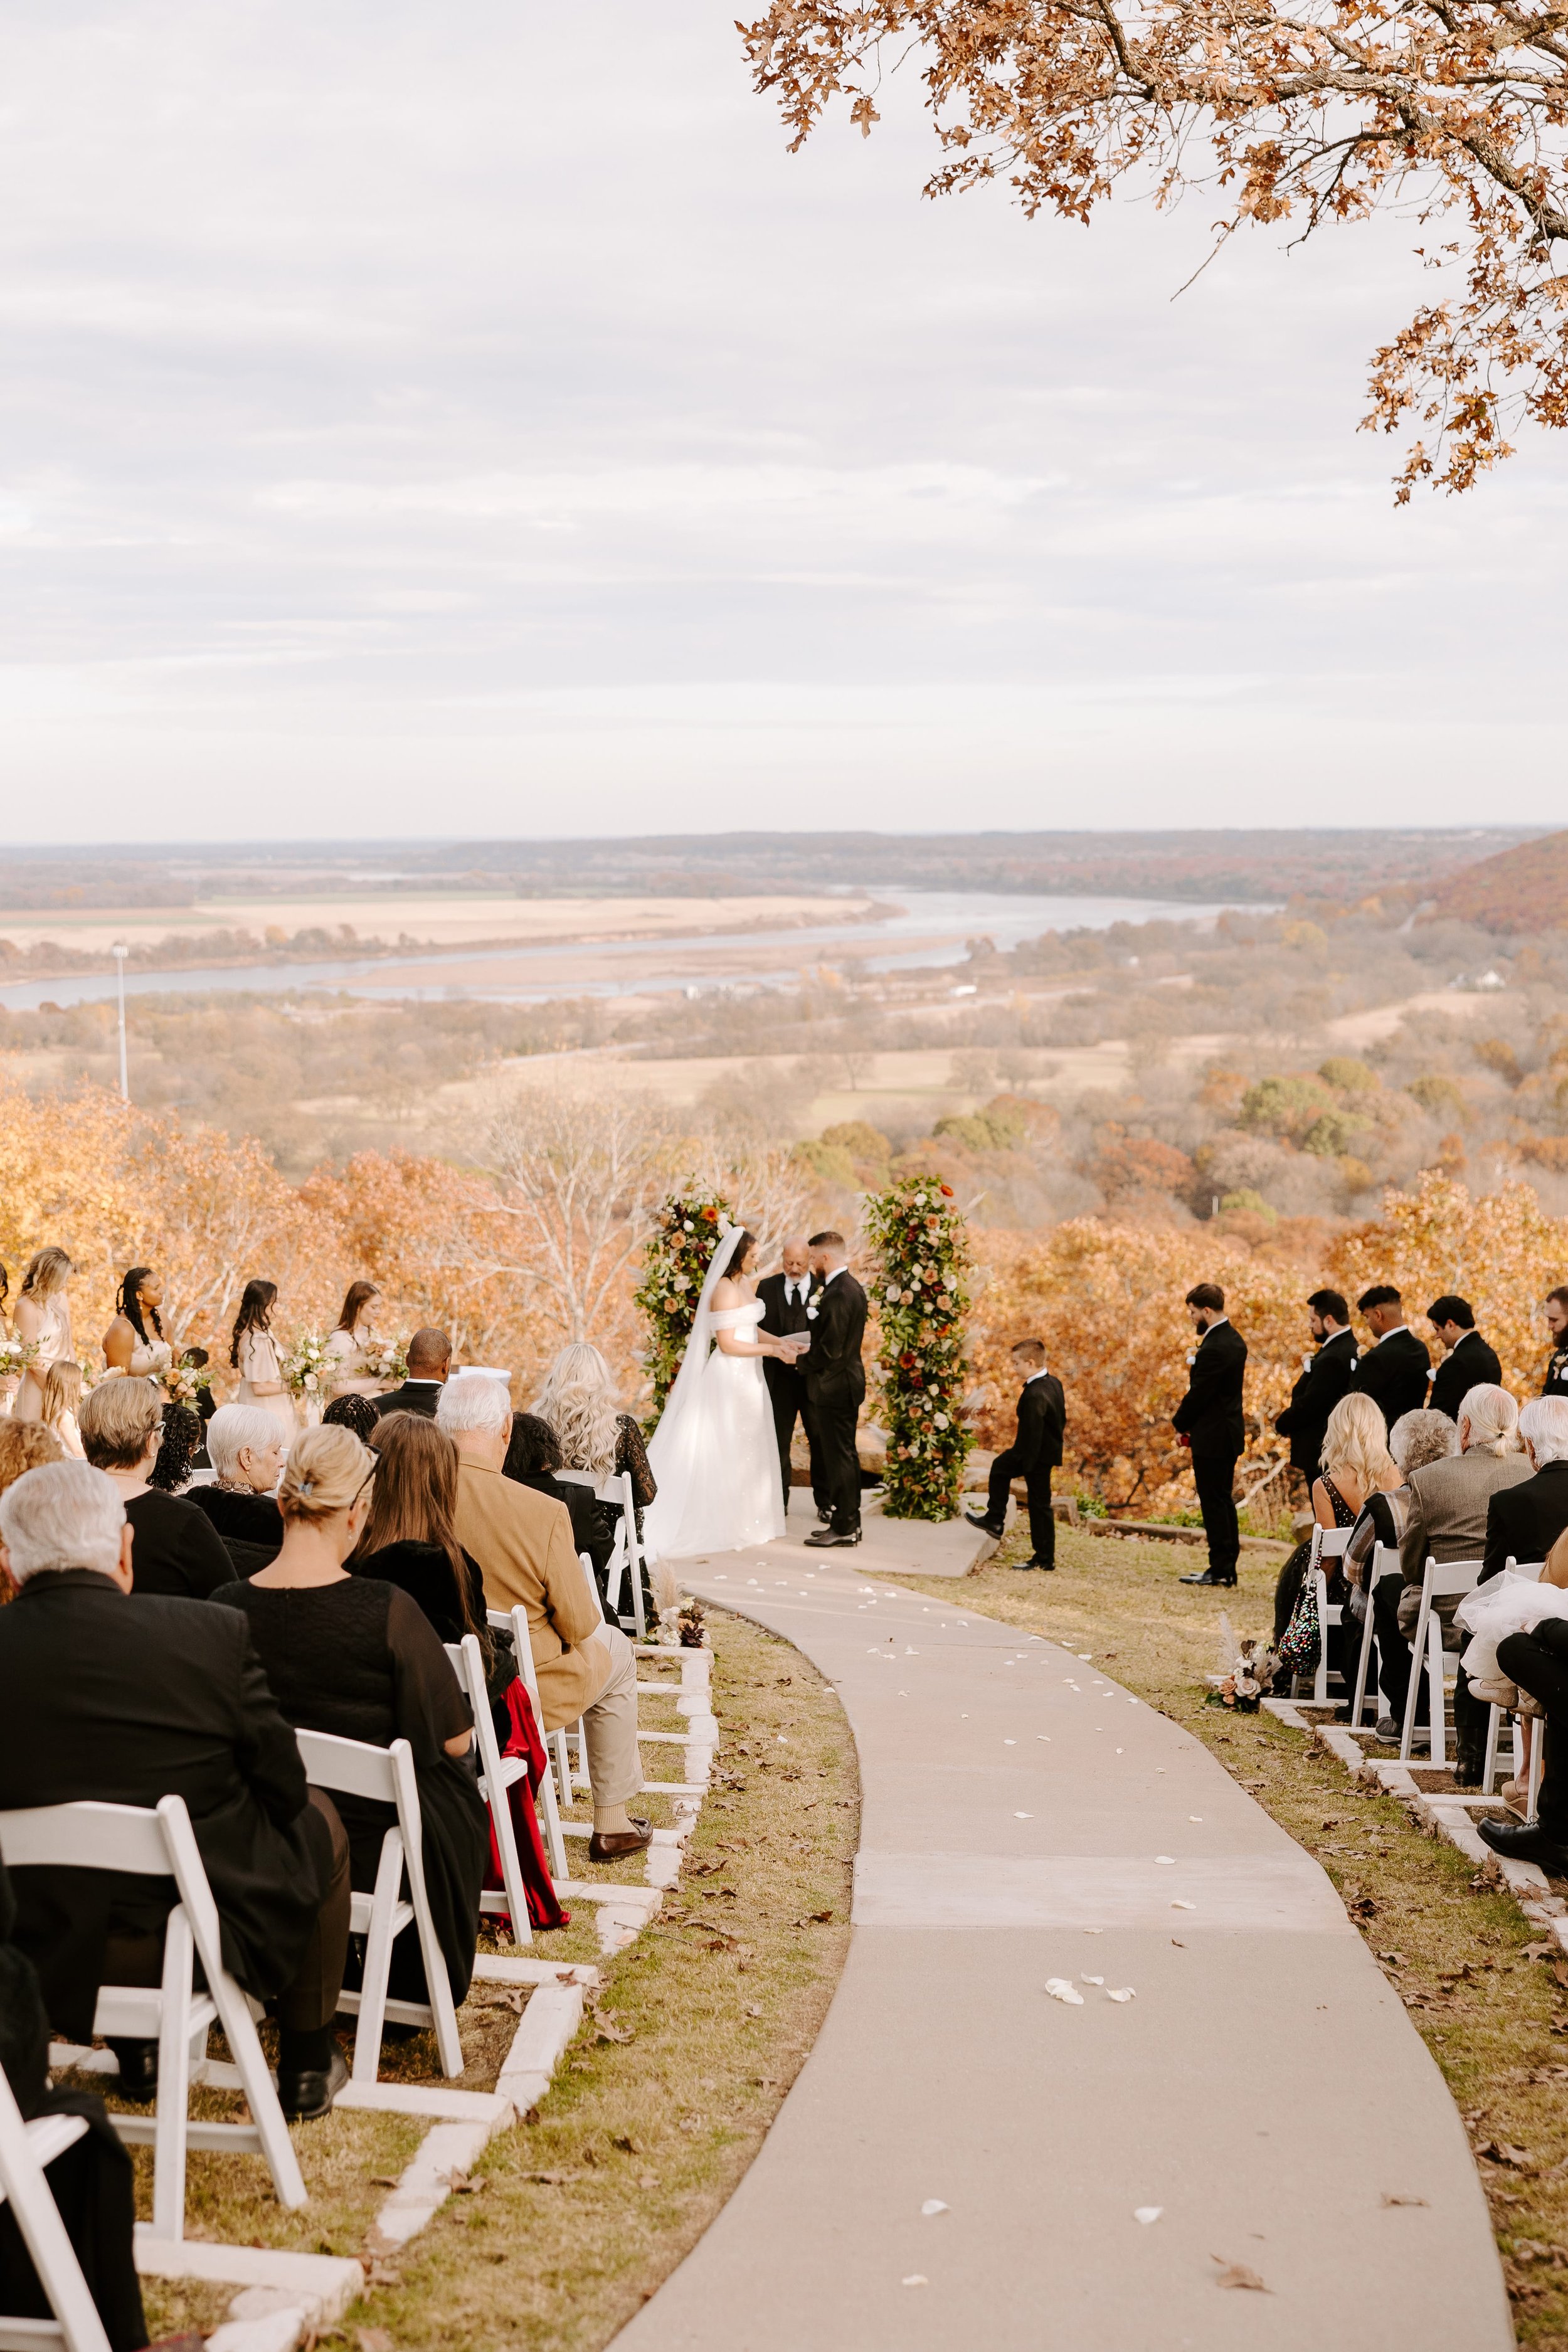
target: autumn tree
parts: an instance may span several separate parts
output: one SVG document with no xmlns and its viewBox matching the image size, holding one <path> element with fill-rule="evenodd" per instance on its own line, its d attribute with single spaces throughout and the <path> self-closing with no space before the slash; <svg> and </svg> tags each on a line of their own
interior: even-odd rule
<svg viewBox="0 0 1568 2352">
<path fill-rule="evenodd" d="M 1401 501 L 1423 477 L 1458 491 L 1510 451 L 1506 432 L 1519 417 L 1559 429 L 1568 423 L 1568 278 L 1555 267 L 1554 246 L 1568 238 L 1563 132 L 1568 125 L 1568 14 L 1548 0 L 776 0 L 742 31 L 757 89 L 776 98 L 797 149 L 837 100 L 869 136 L 885 70 L 916 58 L 942 155 L 925 187 L 932 196 L 1005 178 L 1024 210 L 1086 222 L 1121 182 L 1152 189 L 1163 205 L 1194 184 L 1224 191 L 1223 238 L 1245 223 L 1297 222 L 1302 235 L 1393 208 L 1434 229 L 1421 257 L 1443 283 L 1372 360 L 1370 427 L 1414 434 L 1397 483 Z"/>
</svg>

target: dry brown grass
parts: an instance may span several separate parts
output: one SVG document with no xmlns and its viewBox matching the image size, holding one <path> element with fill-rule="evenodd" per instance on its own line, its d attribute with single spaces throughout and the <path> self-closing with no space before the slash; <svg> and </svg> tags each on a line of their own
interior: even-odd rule
<svg viewBox="0 0 1568 2352">
<path fill-rule="evenodd" d="M 1012 1537 L 995 1559 L 961 1587 L 963 1605 L 1091 1654 L 1129 1687 L 1191 1730 L 1294 1838 L 1321 1862 L 1442 2069 L 1471 2136 L 1504 2262 L 1521 2343 L 1539 2352 L 1568 2345 L 1568 1963 L 1552 1955 L 1507 1895 L 1476 1881 L 1471 1866 L 1456 1849 L 1426 1834 L 1394 1799 L 1363 1793 L 1337 1761 L 1268 1715 L 1237 1717 L 1205 1704 L 1203 1676 L 1215 1666 L 1221 1605 L 1241 1633 L 1268 1631 L 1279 1554 L 1244 1553 L 1236 1594 L 1183 1588 L 1177 1579 L 1204 1557 L 1182 1545 L 1101 1538 L 1058 1528 L 1058 1569 L 1053 1576 L 1018 1573 L 1007 1564 L 1028 1549 Z M 900 1576 L 899 1584 L 952 1601 L 952 1582 Z M 1368 2316 L 1373 2334 L 1399 2344 L 1397 2318 Z"/>
<path fill-rule="evenodd" d="M 338 2333 L 351 2345 L 360 2323 L 388 2331 L 396 2347 L 442 2347 L 442 2352 L 577 2352 L 605 2343 L 692 2246 L 743 2174 L 816 2034 L 847 1948 L 850 1868 L 858 1838 L 858 1795 L 852 1738 L 834 1692 L 791 1647 L 756 1627 L 714 1612 L 714 1704 L 723 1734 L 719 1770 L 689 1850 L 687 1871 L 658 1921 L 621 1955 L 602 1960 L 586 1906 L 564 1934 L 535 1938 L 540 1956 L 597 1961 L 605 1981 L 535 2119 L 496 2138 L 476 2170 L 477 2194 L 455 2198 L 379 2278 Z M 344 2113 L 293 2131 L 311 2202 L 297 2216 L 275 2205 L 260 2158 L 192 2157 L 189 2235 L 358 2255 L 389 2181 L 414 2154 L 425 2127 L 406 2119 Z M 479 1984 L 460 2015 L 469 2088 L 490 2087 L 518 2019 L 511 1995 Z M 151 2333 L 216 2326 L 234 2290 L 146 2282 Z M 434 2049 L 423 2036 L 389 2053 L 384 2073 L 436 2078 Z M 150 2210 L 150 2156 L 137 2153 L 142 2213 Z M 580 1840 L 571 1858 L 574 1876 L 612 1876 L 590 1871 Z M 203 2092 L 208 2112 L 234 2113 L 234 2102 Z"/>
</svg>

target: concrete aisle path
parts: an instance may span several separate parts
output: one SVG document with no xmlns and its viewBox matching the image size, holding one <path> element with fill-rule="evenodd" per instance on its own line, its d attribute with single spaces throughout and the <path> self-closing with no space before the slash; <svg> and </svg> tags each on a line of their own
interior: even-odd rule
<svg viewBox="0 0 1568 2352">
<path fill-rule="evenodd" d="M 1187 1734 L 1063 1648 L 856 1573 L 856 1558 L 784 1544 L 690 1567 L 689 1586 L 786 1636 L 836 1684 L 858 1742 L 864 1801 L 850 1955 L 821 2035 L 750 2171 L 693 2253 L 616 2340 L 623 2352 L 1229 2352 L 1387 2346 L 1398 2352 L 1497 2352 L 1515 2340 L 1487 2211 L 1461 2125 L 1438 2071 L 1321 1871 Z M 1258 2273 L 1266 2293 L 1218 2284 L 1229 2263 Z M 1081 2006 L 1052 1997 L 1053 1978 L 1082 1993 Z"/>
</svg>

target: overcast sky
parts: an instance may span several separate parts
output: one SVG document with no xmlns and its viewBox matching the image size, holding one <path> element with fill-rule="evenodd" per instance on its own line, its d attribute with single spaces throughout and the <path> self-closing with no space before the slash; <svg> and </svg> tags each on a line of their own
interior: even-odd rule
<svg viewBox="0 0 1568 2352">
<path fill-rule="evenodd" d="M 1424 294 L 1408 226 L 1336 231 L 1303 254 L 1242 238 L 1179 300 L 1215 205 L 1123 205 L 1088 230 L 1020 219 L 1000 190 L 933 206 L 919 194 L 932 152 L 910 89 L 869 142 L 837 128 L 792 158 L 770 105 L 752 95 L 724 0 L 468 0 L 458 9 L 382 1 L 128 0 L 26 10 L 12 2 L 0 47 L 0 837 L 18 841 L 604 833 L 702 828 L 1552 821 L 1563 812 L 1566 446 L 1542 436 L 1470 498 L 1392 505 L 1393 446 L 1358 433 L 1367 355 Z"/>
</svg>

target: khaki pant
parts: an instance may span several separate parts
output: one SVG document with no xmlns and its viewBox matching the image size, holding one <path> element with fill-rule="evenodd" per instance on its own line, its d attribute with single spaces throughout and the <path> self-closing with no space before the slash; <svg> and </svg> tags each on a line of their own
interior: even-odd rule
<svg viewBox="0 0 1568 2352">
<path fill-rule="evenodd" d="M 598 1649 L 607 1654 L 606 1675 L 595 1696 L 584 1708 L 582 1718 L 595 1805 L 606 1808 L 629 1802 L 644 1788 L 638 1748 L 635 1654 L 630 1641 L 620 1629 L 605 1624 L 596 1630 L 582 1646 L 585 1654 Z"/>
</svg>

